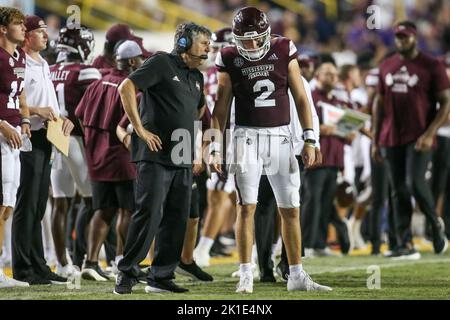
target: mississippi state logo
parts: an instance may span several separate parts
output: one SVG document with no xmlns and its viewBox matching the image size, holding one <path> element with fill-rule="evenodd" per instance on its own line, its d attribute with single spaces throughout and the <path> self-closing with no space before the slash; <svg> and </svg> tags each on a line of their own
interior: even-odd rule
<svg viewBox="0 0 450 320">
<path fill-rule="evenodd" d="M 235 57 L 237 58 L 234 58 L 233 62 L 235 66 L 239 68 L 243 66 L 244 64 L 244 59 L 240 57 Z"/>
<path fill-rule="evenodd" d="M 9 59 L 9 64 L 12 68 L 14 66 L 14 62 L 11 56 Z"/>
</svg>

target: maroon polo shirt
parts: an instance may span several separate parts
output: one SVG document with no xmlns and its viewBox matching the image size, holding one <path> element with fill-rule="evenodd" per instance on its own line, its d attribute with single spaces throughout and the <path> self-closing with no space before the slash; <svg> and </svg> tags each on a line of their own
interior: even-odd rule
<svg viewBox="0 0 450 320">
<path fill-rule="evenodd" d="M 383 147 L 392 147 L 404 145 L 415 141 L 425 132 L 437 114 L 436 101 L 437 103 L 437 94 L 442 91 L 450 88 L 450 82 L 447 76 L 444 65 L 435 58 L 423 53 L 419 53 L 417 57 L 411 60 L 403 59 L 400 54 L 396 54 L 384 61 L 380 66 L 378 89 L 378 93 L 384 97 L 384 103 L 383 107 L 384 117 L 381 126 L 379 141 L 379 145 Z"/>
<path fill-rule="evenodd" d="M 344 139 L 336 136 L 328 136 L 320 135 L 320 147 L 323 157 L 323 161 L 321 167 L 336 167 L 340 169 L 344 169 L 344 147 L 346 143 Z M 320 124 L 323 124 L 323 116 L 322 109 L 320 106 L 320 101 L 334 106 L 343 108 L 348 107 L 345 103 L 338 99 L 332 94 L 331 99 L 325 92 L 318 89 L 315 89 L 312 93 L 313 101 L 319 118 Z"/>
<path fill-rule="evenodd" d="M 134 180 L 136 177 L 136 170 L 135 166 L 131 161 L 130 153 L 117 138 L 116 132 L 116 128 L 123 118 L 125 113 L 122 106 L 119 93 L 117 89 L 120 83 L 129 75 L 118 70 L 113 70 L 112 72 L 101 79 L 92 83 L 86 91 L 75 112 L 76 116 L 81 120 L 84 128 L 84 136 L 87 162 L 90 175 L 93 181 L 117 181 Z"/>
</svg>

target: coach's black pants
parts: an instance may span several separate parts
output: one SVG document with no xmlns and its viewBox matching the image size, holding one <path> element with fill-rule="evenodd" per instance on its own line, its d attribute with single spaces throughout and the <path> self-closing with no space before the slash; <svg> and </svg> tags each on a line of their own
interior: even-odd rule
<svg viewBox="0 0 450 320">
<path fill-rule="evenodd" d="M 403 146 L 385 148 L 382 150 L 386 161 L 392 188 L 393 205 L 395 214 L 396 226 L 399 247 L 402 248 L 408 244 L 412 244 L 411 221 L 413 210 L 410 196 L 414 196 L 420 209 L 425 215 L 427 219 L 435 232 L 439 227 L 437 217 L 435 210 L 435 203 L 431 189 L 425 178 L 425 174 L 432 155 L 432 152 L 419 152 L 414 149 L 415 143 L 411 143 Z"/>
<path fill-rule="evenodd" d="M 31 140 L 33 148 L 31 152 L 21 152 L 20 156 L 21 164 L 21 173 L 20 184 L 17 196 L 17 201 L 13 216 L 12 227 L 12 260 L 13 274 L 15 279 L 24 279 L 30 277 L 45 277 L 50 271 L 45 259 L 43 246 L 41 222 L 45 213 L 48 197 L 51 167 L 50 162 L 52 147 L 46 138 L 46 130 L 43 129 L 38 131 L 32 131 L 32 135 Z"/>
<path fill-rule="evenodd" d="M 183 245 L 187 221 L 189 213 L 192 187 L 192 169 L 166 166 L 158 163 L 141 161 L 137 165 L 137 174 L 135 200 L 136 210 L 133 214 L 131 219 L 124 251 L 124 258 L 120 261 L 118 269 L 131 277 L 137 277 L 139 270 L 138 265 L 146 256 L 156 235 L 154 257 L 149 278 L 153 280 L 174 278 L 174 272 L 179 262 Z"/>
<path fill-rule="evenodd" d="M 255 239 L 258 256 L 258 264 L 261 272 L 261 276 L 267 275 L 273 272 L 273 263 L 271 259 L 272 247 L 274 240 L 274 233 L 275 221 L 277 214 L 277 204 L 272 188 L 266 175 L 262 175 L 260 181 L 258 192 L 258 202 L 256 207 L 254 221 L 255 219 Z"/>
<path fill-rule="evenodd" d="M 338 168 L 331 167 L 329 168 L 321 168 L 306 170 L 304 182 L 304 200 L 302 205 L 301 220 L 303 247 L 307 248 L 322 249 L 326 247 L 326 242 L 328 226 L 330 219 L 333 214 L 333 202 L 337 187 L 337 178 Z"/>
</svg>

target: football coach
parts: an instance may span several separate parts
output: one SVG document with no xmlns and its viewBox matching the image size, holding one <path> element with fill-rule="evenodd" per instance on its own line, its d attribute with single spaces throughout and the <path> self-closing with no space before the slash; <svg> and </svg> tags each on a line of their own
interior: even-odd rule
<svg viewBox="0 0 450 320">
<path fill-rule="evenodd" d="M 134 129 L 132 140 L 132 161 L 136 162 L 137 170 L 135 197 L 136 209 L 132 216 L 124 251 L 124 256 L 118 266 L 120 273 L 117 279 L 114 294 L 130 294 L 133 285 L 137 283 L 139 271 L 138 265 L 146 256 L 155 237 L 155 254 L 147 281 L 146 292 L 185 292 L 189 290 L 178 286 L 173 282 L 175 269 L 179 263 L 190 205 L 192 182 L 192 166 L 194 134 L 194 122 L 199 116 L 205 103 L 203 92 L 203 76 L 197 68 L 207 62 L 211 33 L 207 28 L 192 23 L 178 24 L 174 39 L 174 50 L 170 53 L 158 53 L 146 60 L 144 64 L 120 84 L 119 91 L 124 109 Z M 172 155 L 179 152 L 171 152 L 180 141 L 172 141 L 172 135 L 176 129 L 189 133 L 191 149 L 188 161 L 181 162 Z M 138 109 L 136 101 L 136 90 L 142 91 L 141 101 Z M 186 159 L 186 153 L 181 158 Z"/>
</svg>

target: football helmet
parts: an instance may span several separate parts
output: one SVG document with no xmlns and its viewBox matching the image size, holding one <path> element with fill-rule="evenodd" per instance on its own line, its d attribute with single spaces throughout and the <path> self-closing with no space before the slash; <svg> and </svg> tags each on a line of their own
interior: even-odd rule
<svg viewBox="0 0 450 320">
<path fill-rule="evenodd" d="M 266 55 L 270 48 L 271 30 L 266 14 L 255 7 L 246 7 L 239 10 L 234 17 L 232 26 L 232 30 L 238 52 L 241 56 L 250 61 L 257 61 L 261 59 Z M 256 48 L 245 42 L 255 41 L 257 45 Z"/>
<path fill-rule="evenodd" d="M 66 27 L 62 28 L 60 31 L 57 43 L 56 50 L 58 53 L 63 52 L 79 54 L 80 57 L 83 62 L 89 61 L 93 52 L 95 44 L 94 35 L 91 30 L 81 25 L 80 28 L 76 28 L 70 29 Z"/>
</svg>

